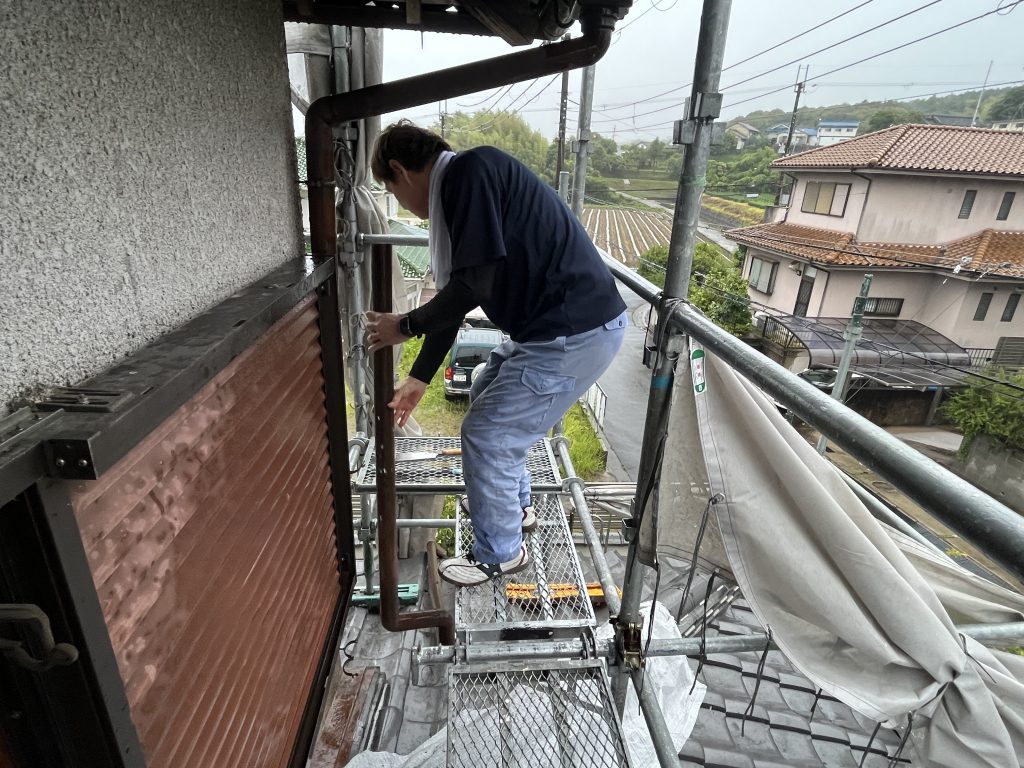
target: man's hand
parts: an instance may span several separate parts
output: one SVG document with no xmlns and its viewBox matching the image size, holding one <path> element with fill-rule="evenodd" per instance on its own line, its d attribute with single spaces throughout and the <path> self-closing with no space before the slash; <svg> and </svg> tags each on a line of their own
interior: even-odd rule
<svg viewBox="0 0 1024 768">
<path fill-rule="evenodd" d="M 395 345 L 407 340 L 406 336 L 401 333 L 399 327 L 400 315 L 392 313 L 380 313 L 370 311 L 366 313 L 366 342 L 369 346 L 367 351 L 371 354 L 385 347 Z"/>
<path fill-rule="evenodd" d="M 412 411 L 420 401 L 426 390 L 427 384 L 417 379 L 411 377 L 402 381 L 396 389 L 392 401 L 387 405 L 395 411 L 395 422 L 397 426 L 404 427 Z"/>
</svg>

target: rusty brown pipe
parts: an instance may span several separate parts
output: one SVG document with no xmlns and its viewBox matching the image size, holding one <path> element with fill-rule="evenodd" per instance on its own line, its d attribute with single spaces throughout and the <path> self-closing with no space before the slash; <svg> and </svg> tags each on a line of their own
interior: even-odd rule
<svg viewBox="0 0 1024 768">
<path fill-rule="evenodd" d="M 375 417 L 376 493 L 378 517 L 378 537 L 381 624 L 389 631 L 400 631 L 438 626 L 440 643 L 447 645 L 454 644 L 454 619 L 450 612 L 438 609 L 400 612 L 398 594 L 398 550 L 397 499 L 395 481 L 395 443 L 393 413 L 387 406 L 393 395 L 394 347 L 386 346 L 373 354 Z M 388 313 L 392 311 L 392 245 L 373 245 L 372 250 L 372 283 L 371 306 L 374 311 Z M 434 595 L 435 604 L 439 604 L 439 595 Z"/>
<path fill-rule="evenodd" d="M 596 63 L 608 49 L 615 20 L 614 14 L 608 9 L 594 8 L 583 20 L 584 36 L 502 56 L 318 99 L 310 105 L 306 115 L 307 175 L 312 255 L 317 256 L 332 256 L 336 255 L 335 176 L 332 127 L 348 122 L 506 85 Z"/>
</svg>

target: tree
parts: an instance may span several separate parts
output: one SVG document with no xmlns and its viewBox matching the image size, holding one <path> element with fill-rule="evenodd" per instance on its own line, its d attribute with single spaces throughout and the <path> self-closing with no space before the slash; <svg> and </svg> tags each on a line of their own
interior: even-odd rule
<svg viewBox="0 0 1024 768">
<path fill-rule="evenodd" d="M 446 137 L 454 149 L 461 150 L 484 145 L 494 146 L 514 156 L 540 176 L 551 180 L 554 164 L 548 169 L 549 142 L 539 132 L 534 130 L 518 114 L 479 112 L 470 115 L 458 112 L 448 116 L 446 123 Z M 439 127 L 435 125 L 432 129 L 438 131 Z"/>
<path fill-rule="evenodd" d="M 647 150 L 646 145 L 642 142 L 624 145 L 622 149 L 622 156 L 626 165 L 637 171 L 641 170 L 645 165 L 648 159 Z"/>
<path fill-rule="evenodd" d="M 1024 386 L 1024 373 L 1010 374 L 998 370 L 995 374 L 1003 383 L 995 383 L 982 379 L 972 377 L 968 387 L 952 397 L 943 406 L 943 412 L 965 434 L 960 451 L 965 455 L 972 441 L 978 434 L 987 434 L 1008 448 L 1018 450 L 1024 450 L 1024 403 L 1017 388 Z"/>
<path fill-rule="evenodd" d="M 986 112 L 987 119 L 991 121 L 1000 120 L 1012 120 L 1024 117 L 1024 85 L 1016 88 L 1011 88 L 989 106 Z"/>
<path fill-rule="evenodd" d="M 646 146 L 646 151 L 648 167 L 655 169 L 662 161 L 665 157 L 667 153 L 666 145 L 660 138 L 656 138 Z"/>
<path fill-rule="evenodd" d="M 747 284 L 739 268 L 723 258 L 716 247 L 706 243 L 698 243 L 695 250 L 688 292 L 688 299 L 719 326 L 739 337 L 751 329 L 752 321 L 747 294 Z M 651 248 L 641 257 L 638 269 L 639 274 L 660 286 L 664 286 L 668 255 L 668 247 L 659 245 Z"/>
<path fill-rule="evenodd" d="M 861 123 L 858 133 L 862 135 L 881 130 L 895 125 L 915 123 L 924 123 L 924 117 L 922 113 L 917 111 L 900 107 L 885 107 L 874 111 L 867 120 Z"/>
</svg>

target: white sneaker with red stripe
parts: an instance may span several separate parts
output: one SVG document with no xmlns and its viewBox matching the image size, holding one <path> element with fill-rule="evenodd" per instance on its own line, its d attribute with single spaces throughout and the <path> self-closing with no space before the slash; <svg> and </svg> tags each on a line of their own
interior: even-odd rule
<svg viewBox="0 0 1024 768">
<path fill-rule="evenodd" d="M 460 587 L 470 587 L 479 585 L 498 577 L 519 572 L 528 567 L 531 559 L 528 551 L 524 542 L 515 558 L 499 564 L 479 563 L 471 554 L 467 556 L 449 558 L 441 561 L 438 567 L 440 577 L 446 581 Z"/>
<path fill-rule="evenodd" d="M 525 533 L 531 533 L 536 530 L 538 523 L 534 507 L 531 505 L 522 508 L 522 531 Z M 463 513 L 466 517 L 471 518 L 467 495 L 460 497 L 460 506 Z"/>
</svg>

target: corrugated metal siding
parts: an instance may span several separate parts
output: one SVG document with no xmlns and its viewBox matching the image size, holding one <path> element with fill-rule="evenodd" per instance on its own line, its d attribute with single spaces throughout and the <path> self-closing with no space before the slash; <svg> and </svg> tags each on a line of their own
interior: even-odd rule
<svg viewBox="0 0 1024 768">
<path fill-rule="evenodd" d="M 151 768 L 273 768 L 286 765 L 339 593 L 317 312 L 311 297 L 290 313 L 97 482 L 79 484 L 73 494 L 74 507 L 135 722 Z"/>
</svg>

